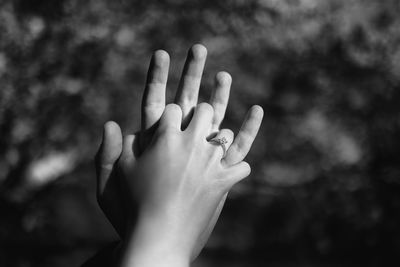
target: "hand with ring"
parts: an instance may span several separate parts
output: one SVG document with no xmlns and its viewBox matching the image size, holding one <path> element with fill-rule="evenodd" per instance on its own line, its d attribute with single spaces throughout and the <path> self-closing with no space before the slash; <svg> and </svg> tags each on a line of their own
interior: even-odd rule
<svg viewBox="0 0 400 267">
<path fill-rule="evenodd" d="M 181 130 L 182 112 L 180 106 L 173 104 L 167 105 L 150 144 L 138 158 L 134 157 L 132 148 L 134 139 L 130 138 L 124 142 L 122 153 L 118 163 L 121 169 L 130 196 L 134 196 L 133 203 L 139 203 L 138 223 L 132 231 L 132 237 L 125 240 L 122 266 L 157 266 L 154 257 L 158 257 L 171 264 L 166 266 L 186 266 L 189 262 L 190 258 L 198 240 L 210 221 L 222 198 L 235 183 L 249 175 L 250 167 L 246 162 L 242 161 L 231 166 L 224 163 L 222 150 L 207 140 L 211 130 L 214 109 L 209 103 L 200 103 L 196 108 L 189 124 L 185 130 Z M 140 179 L 130 179 L 133 177 L 140 177 Z"/>
<path fill-rule="evenodd" d="M 125 136 L 123 141 L 120 128 L 115 122 L 109 122 L 105 124 L 103 141 L 96 158 L 96 165 L 98 181 L 98 197 L 99 203 L 104 212 L 123 239 L 129 235 L 129 227 L 133 227 L 137 210 L 133 207 L 138 207 L 142 209 L 146 198 L 141 196 L 147 192 L 155 192 L 163 188 L 150 188 L 157 185 L 154 178 L 149 178 L 153 184 L 142 177 L 148 174 L 144 170 L 126 166 L 134 165 L 138 162 L 150 162 L 150 155 L 155 155 L 156 148 L 162 153 L 167 153 L 168 149 L 162 152 L 160 143 L 165 144 L 165 140 L 173 136 L 178 139 L 176 146 L 182 145 L 185 141 L 189 148 L 198 143 L 204 135 L 208 138 L 214 133 L 219 133 L 211 140 L 219 140 L 216 147 L 214 141 L 206 143 L 208 148 L 212 147 L 220 159 L 220 163 L 225 169 L 240 168 L 243 177 L 230 178 L 230 183 L 226 182 L 224 194 L 221 195 L 215 208 L 200 225 L 204 226 L 191 248 L 191 259 L 195 258 L 201 250 L 208 238 L 218 218 L 223 206 L 229 186 L 244 177 L 249 171 L 249 166 L 242 161 L 247 154 L 260 126 L 263 114 L 262 110 L 258 105 L 251 108 L 237 136 L 234 140 L 232 131 L 226 129 L 218 130 L 224 116 L 228 101 L 231 81 L 230 75 L 222 71 L 216 75 L 216 85 L 211 97 L 209 105 L 201 104 L 197 107 L 192 119 L 193 111 L 197 104 L 198 93 L 206 56 L 206 49 L 200 45 L 194 45 L 189 52 L 175 101 L 177 105 L 165 106 L 165 92 L 169 66 L 169 55 L 164 51 L 155 51 L 150 66 L 142 103 L 142 128 L 139 134 Z M 181 131 L 179 139 L 174 135 L 168 135 L 173 127 Z M 156 162 L 146 163 L 151 170 L 160 158 L 156 157 Z M 129 182 L 129 192 L 125 192 L 123 182 Z M 199 136 L 199 140 L 188 134 L 188 129 Z M 219 148 L 219 156 L 215 149 L 219 146 L 225 147 L 226 152 Z M 176 150 L 174 154 L 169 155 L 172 159 L 179 154 Z M 175 117 L 180 117 L 179 123 Z M 170 123 L 176 123 L 172 128 Z M 118 172 L 119 167 L 124 171 Z M 200 120 L 195 123 L 196 117 Z M 225 140 L 222 145 L 221 140 Z"/>
</svg>

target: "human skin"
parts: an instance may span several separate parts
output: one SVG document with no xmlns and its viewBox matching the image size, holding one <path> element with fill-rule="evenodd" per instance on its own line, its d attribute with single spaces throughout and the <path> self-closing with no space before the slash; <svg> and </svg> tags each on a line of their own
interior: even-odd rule
<svg viewBox="0 0 400 267">
<path fill-rule="evenodd" d="M 122 152 L 123 143 L 136 141 L 132 157 L 137 158 L 149 147 L 149 143 L 152 139 L 158 122 L 165 109 L 165 91 L 168 74 L 169 62 L 169 56 L 165 51 L 159 50 L 154 53 L 150 66 L 142 103 L 142 127 L 139 134 L 126 136 L 124 142 L 118 125 L 112 122 L 105 123 L 104 138 L 96 159 L 98 182 L 98 197 L 99 203 L 104 212 L 120 235 L 124 239 L 129 231 L 127 225 L 134 227 L 137 216 L 137 201 L 132 202 L 127 206 L 126 194 L 119 185 L 121 178 L 117 171 L 116 163 Z M 192 112 L 197 103 L 198 93 L 207 52 L 204 46 L 194 45 L 189 52 L 175 100 L 182 111 L 181 127 L 183 130 L 190 121 Z M 260 125 L 263 113 L 261 107 L 255 106 L 250 109 L 234 142 L 229 148 L 223 161 L 226 166 L 233 166 L 242 161 L 247 154 L 256 135 Z M 227 72 L 221 72 L 216 75 L 216 84 L 209 102 L 213 109 L 213 114 L 211 120 L 211 125 L 208 130 L 208 135 L 217 132 L 223 119 L 228 102 L 231 78 Z M 206 242 L 219 216 L 226 198 L 226 192 L 221 197 L 208 223 L 198 237 L 191 253 L 191 261 L 197 256 Z M 221 131 L 228 140 L 233 141 L 233 132 L 225 129 Z M 135 191 L 130 193 L 136 194 L 142 190 L 139 182 Z M 132 177 L 131 179 L 141 181 L 142 177 Z"/>
<path fill-rule="evenodd" d="M 165 264 L 170 260 L 176 266 L 187 266 L 199 238 L 211 219 L 222 198 L 235 183 L 248 176 L 250 172 L 250 165 L 243 161 L 230 167 L 222 160 L 223 152 L 221 148 L 207 140 L 211 129 L 213 110 L 212 105 L 205 103 L 201 103 L 196 108 L 192 119 L 185 130 L 181 131 L 182 111 L 177 104 L 168 104 L 165 109 L 151 143 L 141 155 L 135 159 L 133 155 L 132 144 L 133 138 L 126 138 L 123 147 L 123 151 L 118 163 L 120 167 L 127 186 L 128 193 L 134 203 L 139 203 L 138 223 L 129 233 L 122 250 L 122 266 L 173 266 Z M 140 177 L 140 181 L 136 179 L 130 177 Z"/>
</svg>

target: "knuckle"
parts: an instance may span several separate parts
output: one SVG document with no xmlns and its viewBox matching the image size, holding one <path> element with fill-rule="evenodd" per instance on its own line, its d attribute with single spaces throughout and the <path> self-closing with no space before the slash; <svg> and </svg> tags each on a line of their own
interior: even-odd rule
<svg viewBox="0 0 400 267">
<path fill-rule="evenodd" d="M 110 172 L 113 170 L 114 166 L 114 164 L 112 163 L 108 163 L 110 164 L 101 164 L 100 167 L 103 171 Z"/>
<path fill-rule="evenodd" d="M 176 135 L 178 131 L 177 130 L 175 127 L 169 126 L 164 127 L 161 131 L 160 130 L 159 137 L 163 137 L 168 141 L 167 143 L 171 140 L 169 139 Z"/>
<path fill-rule="evenodd" d="M 152 103 L 153 104 L 149 104 L 143 107 L 142 109 L 143 115 L 144 113 L 147 118 L 147 120 L 153 119 L 151 120 L 156 120 L 160 118 L 164 111 L 164 106 L 160 104 Z"/>
<path fill-rule="evenodd" d="M 247 143 L 243 142 L 239 142 L 239 144 L 237 146 L 237 152 L 241 154 L 245 154 L 248 149 L 248 147 Z"/>
<path fill-rule="evenodd" d="M 245 153 L 247 153 L 250 149 L 253 142 L 253 138 L 252 137 L 247 135 L 242 135 L 240 141 L 238 144 L 239 149 Z"/>
<path fill-rule="evenodd" d="M 143 108 L 146 113 L 152 113 L 163 109 L 165 107 L 162 104 L 158 103 L 149 103 L 147 104 L 143 107 Z"/>
</svg>

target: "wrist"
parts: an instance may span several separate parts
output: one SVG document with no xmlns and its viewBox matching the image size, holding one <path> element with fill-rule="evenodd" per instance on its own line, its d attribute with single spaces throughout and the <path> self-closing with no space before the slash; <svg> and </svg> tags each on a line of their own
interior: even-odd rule
<svg viewBox="0 0 400 267">
<path fill-rule="evenodd" d="M 134 267 L 138 266 L 143 267 L 168 267 L 172 266 L 177 267 L 188 267 L 190 260 L 190 253 L 189 244 L 186 244 L 179 232 L 174 230 L 166 225 L 166 222 L 160 220 L 141 218 L 136 225 L 136 227 L 130 231 L 122 243 L 120 249 L 121 267 Z"/>
</svg>

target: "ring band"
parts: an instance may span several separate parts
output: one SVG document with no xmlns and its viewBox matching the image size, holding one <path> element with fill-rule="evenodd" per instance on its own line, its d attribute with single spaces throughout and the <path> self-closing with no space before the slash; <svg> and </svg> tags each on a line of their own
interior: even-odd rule
<svg viewBox="0 0 400 267">
<path fill-rule="evenodd" d="M 226 138 L 224 137 L 220 138 L 214 138 L 209 141 L 212 142 L 213 142 L 221 146 L 223 150 L 223 159 L 226 155 L 227 149 L 226 150 L 226 145 L 228 142 Z"/>
</svg>

